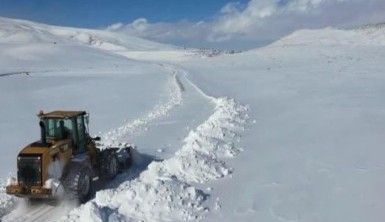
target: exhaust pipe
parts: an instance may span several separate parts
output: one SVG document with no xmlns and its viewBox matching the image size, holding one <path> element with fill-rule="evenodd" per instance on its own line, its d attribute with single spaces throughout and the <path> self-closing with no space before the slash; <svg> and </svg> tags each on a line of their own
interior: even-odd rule
<svg viewBox="0 0 385 222">
<path fill-rule="evenodd" d="M 46 130 L 45 125 L 43 121 L 40 121 L 39 123 L 41 130 L 41 143 L 45 145 L 46 143 L 47 145 L 46 134 Z"/>
</svg>

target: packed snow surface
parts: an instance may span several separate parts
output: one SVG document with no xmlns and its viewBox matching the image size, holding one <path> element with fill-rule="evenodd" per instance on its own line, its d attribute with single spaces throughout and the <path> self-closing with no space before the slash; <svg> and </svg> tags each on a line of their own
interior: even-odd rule
<svg viewBox="0 0 385 222">
<path fill-rule="evenodd" d="M 0 173 L 4 181 L 16 168 L 14 161 L 18 148 L 39 137 L 34 114 L 41 109 L 82 109 L 91 112 L 91 132 L 102 136 L 104 144 L 117 146 L 135 142 L 134 163 L 131 169 L 119 176 L 104 189 L 97 192 L 94 199 L 78 207 L 70 205 L 25 207 L 20 200 L 6 195 L 0 189 L 0 215 L 4 221 L 186 221 L 267 221 L 271 222 L 304 221 L 361 221 L 382 222 L 385 215 L 384 189 L 385 185 L 384 137 L 385 127 L 385 68 L 382 64 L 385 57 L 385 30 L 382 25 L 370 26 L 354 30 L 323 29 L 298 31 L 268 46 L 242 53 L 203 58 L 192 51 L 184 51 L 178 48 L 105 31 L 57 27 L 23 21 L 0 18 L 0 102 L 6 107 L 0 110 L 0 139 L 3 144 Z"/>
</svg>

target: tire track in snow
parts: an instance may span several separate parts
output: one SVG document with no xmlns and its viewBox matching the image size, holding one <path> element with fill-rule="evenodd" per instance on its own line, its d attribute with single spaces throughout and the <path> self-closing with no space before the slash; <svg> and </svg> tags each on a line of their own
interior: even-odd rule
<svg viewBox="0 0 385 222">
<path fill-rule="evenodd" d="M 144 131 L 151 122 L 162 117 L 167 116 L 170 111 L 176 106 L 180 105 L 182 102 L 182 93 L 184 90 L 183 84 L 181 83 L 178 75 L 175 69 L 169 74 L 173 76 L 169 84 L 169 99 L 166 103 L 157 105 L 153 108 L 145 115 L 131 122 L 125 124 L 102 135 L 102 142 L 105 147 L 112 146 L 121 146 L 127 144 L 128 139 L 127 137 L 139 134 Z"/>
<path fill-rule="evenodd" d="M 28 75 L 26 76 L 30 75 L 30 72 L 26 71 L 22 71 L 18 72 L 12 72 L 4 73 L 0 73 L 0 77 L 3 77 L 15 75 Z"/>
<path fill-rule="evenodd" d="M 25 201 L 20 199 L 17 204 L 16 208 L 12 212 L 1 219 L 0 221 L 9 222 L 54 222 L 58 221 L 61 217 L 67 213 L 75 207 L 75 204 L 64 201 L 65 202 L 52 203 L 44 202 L 28 203 Z"/>
<path fill-rule="evenodd" d="M 28 221 L 30 222 L 38 220 L 38 218 L 42 217 L 44 213 L 50 211 L 52 208 L 52 206 L 45 205 L 31 206 L 27 206 L 26 202 L 22 200 L 18 201 L 18 205 L 15 210 L 8 215 L 3 218 L 4 222 L 10 221 L 15 222 L 23 222 Z"/>
</svg>

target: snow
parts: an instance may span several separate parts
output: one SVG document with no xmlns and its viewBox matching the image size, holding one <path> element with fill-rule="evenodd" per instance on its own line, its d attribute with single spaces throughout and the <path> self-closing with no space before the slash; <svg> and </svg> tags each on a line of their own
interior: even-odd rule
<svg viewBox="0 0 385 222">
<path fill-rule="evenodd" d="M 57 27 L 25 21 L 0 18 L 0 101 L 4 108 L 0 110 L 0 139 L 3 145 L 3 154 L 1 158 L 0 178 L 5 179 L 17 169 L 14 162 L 19 148 L 38 137 L 37 119 L 33 116 L 41 109 L 48 110 L 61 108 L 88 110 L 91 114 L 91 132 L 102 136 L 104 144 L 118 146 L 133 142 L 137 147 L 134 151 L 134 164 L 130 170 L 119 176 L 104 189 L 97 192 L 94 199 L 78 207 L 70 205 L 63 208 L 45 205 L 19 210 L 22 201 L 5 195 L 0 189 L 0 215 L 4 221 L 54 220 L 75 221 L 296 221 L 383 221 L 385 209 L 383 198 L 385 165 L 383 148 L 385 127 L 384 83 L 385 31 L 383 26 L 370 26 L 354 30 L 338 30 L 330 28 L 319 30 L 300 30 L 268 46 L 242 53 L 202 57 L 195 52 L 106 31 Z M 47 212 L 54 216 L 45 217 Z"/>
<path fill-rule="evenodd" d="M 15 207 L 16 203 L 16 198 L 14 198 L 5 194 L 5 185 L 2 181 L 0 184 L 0 218 L 1 218 L 5 215 L 9 213 Z"/>
<path fill-rule="evenodd" d="M 369 45 L 376 45 L 381 46 L 385 45 L 385 27 L 382 23 L 382 25 L 373 25 L 364 27 L 357 29 L 345 30 L 330 28 L 323 29 L 303 30 L 299 30 L 281 39 L 269 46 L 269 47 L 274 46 L 302 45 L 342 45 L 346 46 Z"/>
<path fill-rule="evenodd" d="M 126 124 L 106 133 L 102 138 L 103 143 L 106 147 L 115 146 L 120 146 L 126 142 L 124 141 L 129 141 L 125 137 L 128 135 L 132 136 L 135 133 L 139 133 L 139 131 L 144 130 L 149 123 L 156 119 L 160 118 L 161 116 L 165 116 L 176 106 L 181 104 L 182 100 L 182 93 L 183 87 L 180 82 L 179 78 L 176 73 L 176 71 L 172 71 L 172 77 L 169 84 L 169 100 L 165 103 L 156 105 L 149 113 L 141 118 L 139 118 L 132 122 Z"/>
<path fill-rule="evenodd" d="M 0 159 L 3 164 L 0 170 L 0 178 L 6 179 L 10 174 L 15 175 L 17 152 L 25 145 L 39 138 L 38 121 L 35 115 L 41 110 L 65 109 L 88 110 L 91 114 L 91 133 L 95 134 L 121 125 L 124 120 L 135 119 L 157 104 L 163 104 L 169 97 L 169 91 L 168 83 L 173 81 L 172 75 L 155 64 L 129 60 L 120 56 L 99 50 L 78 42 L 69 42 L 58 35 L 53 39 L 57 41 L 57 44 L 42 41 L 39 39 L 16 43 L 5 41 L 1 43 L 0 58 L 0 73 L 5 74 L 16 72 L 15 74 L 1 76 L 0 87 L 0 101 L 3 107 L 8 107 L 0 110 L 0 138 L 2 142 L 3 154 Z M 30 31 L 19 30 L 19 22 L 6 19 L 7 23 L 14 28 L 14 32 L 28 33 Z M 39 24 L 30 24 L 31 29 L 43 29 Z M 4 195 L 4 190 L 0 195 L 2 200 L 7 200 L 11 198 Z M 7 211 L 12 205 L 3 204 L 1 208 Z M 16 73 L 21 71 L 28 71 L 29 75 Z M 25 50 L 34 47 L 40 50 Z M 39 35 L 45 36 L 47 34 L 42 31 Z M 9 52 L 13 52 L 16 56 L 10 56 Z M 63 45 L 60 41 L 67 41 Z M 26 54 L 31 54 L 27 59 Z M 138 142 L 138 146 L 144 143 Z M 133 46 L 137 47 L 134 41 Z"/>
<path fill-rule="evenodd" d="M 182 64 L 190 73 L 190 80 L 200 83 L 200 88 L 212 95 L 220 95 L 224 94 L 250 106 L 250 116 L 255 122 L 242 139 L 240 144 L 245 150 L 230 165 L 235 169 L 232 178 L 220 183 L 209 183 L 213 188 L 212 196 L 220 196 L 221 209 L 208 215 L 206 221 L 382 221 L 385 204 L 381 195 L 384 191 L 384 161 L 383 157 L 384 131 L 384 71 L 381 65 L 384 57 L 383 46 L 367 46 L 358 42 L 354 45 L 329 45 L 321 44 L 282 46 L 274 45 L 233 56 L 225 56 L 203 61 L 192 61 Z"/>
<path fill-rule="evenodd" d="M 99 191 L 94 199 L 77 209 L 71 212 L 65 220 L 74 221 L 112 221 L 116 220 L 129 221 L 160 221 L 195 220 L 200 218 L 205 209 L 202 203 L 206 198 L 207 194 L 193 186 L 191 182 L 198 182 L 203 183 L 208 180 L 218 179 L 229 174 L 229 169 L 220 158 L 222 153 L 235 153 L 239 150 L 234 146 L 233 140 L 243 129 L 246 119 L 246 108 L 238 105 L 232 100 L 223 98 L 214 100 L 216 107 L 214 112 L 207 121 L 200 125 L 186 137 L 184 146 L 171 158 L 162 161 L 149 164 L 146 171 L 142 172 L 137 179 L 125 182 L 115 189 Z"/>
<path fill-rule="evenodd" d="M 61 177 L 64 166 L 64 165 L 60 160 L 56 159 L 53 161 L 52 161 L 48 167 L 48 174 L 49 178 L 58 179 Z"/>
</svg>

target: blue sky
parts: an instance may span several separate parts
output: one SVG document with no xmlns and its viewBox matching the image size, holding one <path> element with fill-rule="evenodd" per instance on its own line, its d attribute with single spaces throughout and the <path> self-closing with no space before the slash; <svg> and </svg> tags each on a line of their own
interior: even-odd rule
<svg viewBox="0 0 385 222">
<path fill-rule="evenodd" d="M 118 22 L 128 23 L 138 18 L 143 17 L 152 22 L 173 22 L 181 20 L 197 21 L 202 20 L 209 20 L 216 16 L 221 8 L 229 2 L 228 0 L 116 0 L 112 1 L 104 0 L 0 0 L 0 16 L 14 18 L 26 19 L 50 24 L 79 27 L 103 27 Z M 241 0 L 240 2 L 247 3 L 247 0 Z"/>
</svg>

